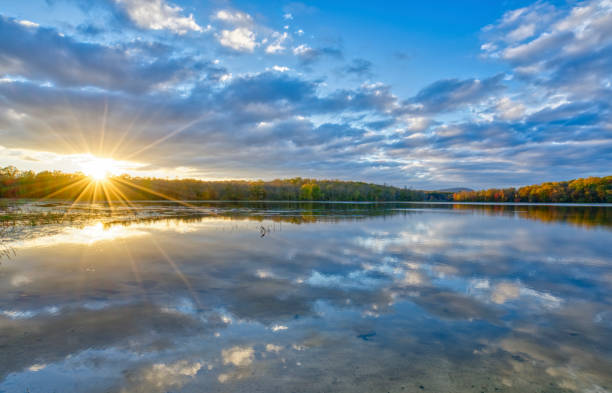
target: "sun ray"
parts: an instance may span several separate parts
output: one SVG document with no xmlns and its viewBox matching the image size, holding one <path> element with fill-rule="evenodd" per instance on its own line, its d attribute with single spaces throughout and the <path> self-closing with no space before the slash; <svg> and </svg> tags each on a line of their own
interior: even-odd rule
<svg viewBox="0 0 612 393">
<path fill-rule="evenodd" d="M 86 151 L 87 153 L 91 153 L 90 147 L 82 131 L 82 127 L 73 111 L 72 106 L 68 99 L 66 94 L 63 95 L 64 104 L 64 108 L 73 120 L 72 129 L 74 130 L 78 130 L 78 135 L 80 138 L 82 144 L 80 149 L 75 151 Z"/>
<path fill-rule="evenodd" d="M 127 244 L 125 239 L 120 238 L 119 240 L 121 243 L 127 255 L 130 262 L 131 268 L 135 278 L 138 283 L 138 285 L 146 298 L 148 298 L 147 292 L 143 284 L 142 277 L 138 268 L 138 264 L 134 258 L 130 249 Z"/>
<path fill-rule="evenodd" d="M 177 275 L 184 283 L 192 297 L 195 303 L 197 304 L 198 308 L 202 308 L 201 304 L 198 297 L 193 288 L 187 277 L 185 276 L 177 265 L 169 256 L 158 243 L 153 237 L 152 240 L 153 243 L 159 252 L 164 258 L 172 267 Z"/>
<path fill-rule="evenodd" d="M 129 208 L 121 196 L 117 194 L 115 190 L 116 188 L 113 183 L 113 179 L 108 179 L 102 186 L 107 196 L 108 202 L 112 201 L 117 202 L 123 206 L 127 208 Z"/>
<path fill-rule="evenodd" d="M 208 114 L 205 114 L 193 120 L 156 140 L 136 151 L 132 153 L 126 157 L 127 160 L 169 139 L 190 127 L 208 116 Z"/>
<path fill-rule="evenodd" d="M 93 210 L 94 212 L 94 204 L 97 192 L 98 192 L 99 182 L 97 181 L 93 181 L 95 182 L 92 182 L 94 188 L 92 193 L 91 194 L 90 199 L 88 205 L 88 212 L 91 217 Z"/>
<path fill-rule="evenodd" d="M 58 139 L 67 147 L 70 152 L 75 153 L 79 151 L 74 144 L 71 143 L 69 139 L 60 134 L 57 130 L 45 121 L 41 121 L 41 124 L 46 128 L 47 132 L 51 133 L 54 137 Z"/>
<path fill-rule="evenodd" d="M 127 211 L 132 212 L 136 212 L 136 207 L 114 183 L 114 179 L 110 178 L 102 185 L 109 193 L 113 195 L 113 200 L 118 202 L 125 207 Z M 107 197 L 108 201 L 109 199 L 109 204 L 111 204 L 111 198 Z"/>
<path fill-rule="evenodd" d="M 82 189 L 80 194 L 79 194 L 68 208 L 64 214 L 65 219 L 66 215 L 70 214 L 74 208 L 86 194 L 91 187 L 93 186 L 92 182 L 89 182 L 83 190 Z"/>
<path fill-rule="evenodd" d="M 114 178 L 110 178 L 108 183 L 110 191 L 114 193 L 113 194 L 117 195 L 117 200 L 130 210 L 136 211 L 135 210 L 136 206 L 132 203 L 131 202 L 127 196 L 120 190 L 118 186 L 114 184 L 115 180 Z"/>
<path fill-rule="evenodd" d="M 115 213 L 115 209 L 113 205 L 113 202 L 109 195 L 107 189 L 107 185 L 110 183 L 102 183 L 101 186 L 102 191 L 108 204 L 108 205 L 112 215 L 113 214 Z"/>
<path fill-rule="evenodd" d="M 105 98 L 104 103 L 104 109 L 101 128 L 100 133 L 100 137 L 98 149 L 98 154 L 104 154 L 104 142 L 105 138 L 106 126 L 108 114 L 108 102 L 107 98 Z"/>
<path fill-rule="evenodd" d="M 140 110 L 134 117 L 127 128 L 126 127 L 125 131 L 118 140 L 110 152 L 109 156 L 115 156 L 119 148 L 123 145 L 124 141 L 128 135 L 130 135 L 132 130 L 139 119 L 140 118 L 140 114 L 142 111 Z"/>
<path fill-rule="evenodd" d="M 118 177 L 114 179 L 128 186 L 129 187 L 133 187 L 140 190 L 160 197 L 164 199 L 172 201 L 195 210 L 199 212 L 203 212 L 211 214 L 215 214 L 209 210 L 205 210 L 197 206 L 191 204 L 187 202 L 177 199 L 156 191 L 150 189 L 136 184 L 125 179 Z"/>
<path fill-rule="evenodd" d="M 78 186 L 81 184 L 85 185 L 85 183 L 89 181 L 87 178 L 81 178 L 83 179 L 76 180 L 73 182 L 49 194 L 40 198 L 39 201 L 43 201 L 51 198 L 61 193 L 70 189 Z"/>
</svg>

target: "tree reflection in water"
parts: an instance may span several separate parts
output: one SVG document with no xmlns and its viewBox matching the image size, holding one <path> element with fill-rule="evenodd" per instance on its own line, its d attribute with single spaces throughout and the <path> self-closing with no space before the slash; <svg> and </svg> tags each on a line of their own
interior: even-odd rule
<svg viewBox="0 0 612 393">
<path fill-rule="evenodd" d="M 401 204 L 202 204 L 197 211 L 168 203 L 145 203 L 126 214 L 97 207 L 99 214 L 89 220 L 22 227 L 7 240 L 18 254 L 0 266 L 0 374 L 2 391 L 182 392 L 219 391 L 496 391 L 607 391 L 611 385 L 612 333 L 609 211 L 601 207 L 488 206 Z M 51 207 L 61 214 L 61 204 Z"/>
</svg>

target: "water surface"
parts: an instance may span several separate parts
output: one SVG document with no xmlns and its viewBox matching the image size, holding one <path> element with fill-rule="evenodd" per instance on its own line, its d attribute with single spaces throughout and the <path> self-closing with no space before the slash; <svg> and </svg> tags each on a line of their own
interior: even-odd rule
<svg viewBox="0 0 612 393">
<path fill-rule="evenodd" d="M 80 205 L 71 210 L 63 203 L 27 203 L 11 208 L 12 214 L 29 217 L 3 231 L 1 248 L 11 251 L 0 258 L 0 392 L 428 392 L 612 392 L 612 207 L 574 206 L 395 204 L 204 203 L 185 205 L 151 202 L 113 209 L 104 205 Z"/>
</svg>

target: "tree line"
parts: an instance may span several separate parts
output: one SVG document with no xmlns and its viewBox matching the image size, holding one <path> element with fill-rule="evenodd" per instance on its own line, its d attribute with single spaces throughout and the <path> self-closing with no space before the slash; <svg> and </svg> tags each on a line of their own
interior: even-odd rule
<svg viewBox="0 0 612 393">
<path fill-rule="evenodd" d="M 278 201 L 282 200 L 307 201 L 379 201 L 383 202 L 402 201 L 452 201 L 452 192 L 425 191 L 353 181 L 321 180 L 297 177 L 289 179 L 246 181 L 241 180 L 221 181 L 205 181 L 194 179 L 165 179 L 145 177 L 133 177 L 126 175 L 111 177 L 105 181 L 106 187 L 86 187 L 94 182 L 82 173 L 66 173 L 59 171 L 45 171 L 37 173 L 30 171 L 21 171 L 12 166 L 0 169 L 0 198 L 45 198 L 51 196 L 55 199 L 75 199 L 84 192 L 82 200 L 124 199 L 129 200 L 157 200 L 165 197 L 181 200 L 224 200 L 228 201 L 249 200 L 265 200 Z"/>
<path fill-rule="evenodd" d="M 568 181 L 556 182 L 549 182 L 535 185 L 531 185 L 518 188 L 509 188 L 499 189 L 495 188 L 477 191 L 462 191 L 453 194 L 453 200 L 460 202 L 538 202 L 561 203 L 612 203 L 612 176 L 596 177 L 580 178 Z"/>
<path fill-rule="evenodd" d="M 0 168 L 0 198 L 34 198 L 75 199 L 81 195 L 83 200 L 125 199 L 130 200 L 155 200 L 165 198 L 183 200 L 216 200 L 237 201 L 242 200 L 261 201 L 265 200 L 276 201 L 378 201 L 382 202 L 407 201 L 506 202 L 599 203 L 612 203 L 612 176 L 581 178 L 568 181 L 543 183 L 516 188 L 490 189 L 475 191 L 450 192 L 417 190 L 355 181 L 323 180 L 304 178 L 276 179 L 271 181 L 255 180 L 205 181 L 194 179 L 165 179 L 124 175 L 109 178 L 107 191 L 91 186 L 92 181 L 83 173 L 66 173 L 59 171 L 21 171 L 12 166 Z"/>
</svg>

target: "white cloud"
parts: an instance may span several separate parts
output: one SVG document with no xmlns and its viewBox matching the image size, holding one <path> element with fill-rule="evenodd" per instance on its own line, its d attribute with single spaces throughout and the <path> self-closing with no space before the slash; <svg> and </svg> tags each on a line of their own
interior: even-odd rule
<svg viewBox="0 0 612 393">
<path fill-rule="evenodd" d="M 18 20 L 20 21 L 16 21 L 23 26 L 31 28 L 35 28 L 39 27 L 39 24 L 28 20 Z"/>
<path fill-rule="evenodd" d="M 497 304 L 502 304 L 510 300 L 517 299 L 520 295 L 520 287 L 513 283 L 508 283 L 504 282 L 497 285 L 491 294 L 491 301 Z"/>
<path fill-rule="evenodd" d="M 537 55 L 545 52 L 558 45 L 555 38 L 559 38 L 555 35 L 550 33 L 544 33 L 532 41 L 517 46 L 506 48 L 503 52 L 503 58 L 510 60 L 525 60 L 536 57 Z"/>
<path fill-rule="evenodd" d="M 220 82 L 226 82 L 230 81 L 233 77 L 233 74 L 231 73 L 226 73 L 228 74 L 223 74 L 219 79 Z"/>
<path fill-rule="evenodd" d="M 267 344 L 266 347 L 266 351 L 271 352 L 279 353 L 279 352 L 284 348 L 278 345 L 272 344 Z"/>
<path fill-rule="evenodd" d="M 246 52 L 252 52 L 257 45 L 256 41 L 256 36 L 254 32 L 244 27 L 240 27 L 233 30 L 222 30 L 218 38 L 221 45 L 231 48 L 237 51 Z"/>
<path fill-rule="evenodd" d="M 290 71 L 290 68 L 285 66 L 281 66 L 275 65 L 271 68 L 274 71 L 281 72 L 285 72 Z"/>
<path fill-rule="evenodd" d="M 283 16 L 284 19 L 287 20 L 291 20 L 293 19 L 293 15 L 290 13 L 285 13 Z"/>
<path fill-rule="evenodd" d="M 492 32 L 497 40 L 511 44 L 533 37 L 530 41 L 521 44 L 506 47 L 502 52 L 504 59 L 520 62 L 533 62 L 544 56 L 554 55 L 559 56 L 566 54 L 590 52 L 610 43 L 612 34 L 612 3 L 608 0 L 593 0 L 584 2 L 565 13 L 549 5 L 538 3 L 529 7 L 507 13 L 499 24 L 488 26 L 487 31 Z M 484 51 L 491 52 L 489 43 L 481 47 Z"/>
<path fill-rule="evenodd" d="M 16 121 L 18 121 L 22 120 L 27 117 L 27 115 L 23 113 L 15 111 L 13 108 L 9 108 L 5 110 L 6 116 Z"/>
<path fill-rule="evenodd" d="M 417 132 L 423 131 L 428 128 L 432 121 L 428 118 L 419 116 L 408 116 L 403 119 L 406 124 L 406 129 L 410 131 Z"/>
<path fill-rule="evenodd" d="M 508 34 L 508 39 L 513 42 L 516 41 L 521 41 L 532 36 L 535 32 L 535 23 L 529 23 L 531 24 L 522 25 L 518 27 L 509 33 Z"/>
<path fill-rule="evenodd" d="M 486 52 L 490 52 L 493 51 L 497 49 L 497 46 L 493 43 L 485 43 L 481 45 L 480 49 Z"/>
<path fill-rule="evenodd" d="M 526 12 L 527 8 L 520 8 L 520 9 L 509 11 L 504 15 L 503 20 L 504 23 L 511 23 L 517 20 L 520 16 Z"/>
<path fill-rule="evenodd" d="M 409 286 L 421 286 L 427 283 L 427 277 L 421 273 L 416 271 L 407 271 L 401 279 L 400 282 L 401 284 Z"/>
<path fill-rule="evenodd" d="M 135 391 L 145 391 L 149 392 L 156 391 L 163 391 L 179 389 L 190 380 L 195 377 L 205 364 L 198 362 L 190 362 L 186 360 L 180 360 L 173 363 L 157 363 L 141 369 L 139 373 L 134 376 L 133 382 L 138 386 L 138 390 L 129 389 L 130 392 Z M 121 392 L 127 392 L 127 389 Z"/>
<path fill-rule="evenodd" d="M 169 4 L 162 0 L 115 0 L 116 3 L 124 8 L 130 19 L 140 27 L 153 30 L 169 30 L 177 34 L 182 35 L 190 31 L 202 32 L 204 30 L 195 21 L 192 14 L 186 17 L 181 15 L 183 9 L 178 6 Z"/>
<path fill-rule="evenodd" d="M 219 10 L 213 17 L 213 18 L 229 23 L 239 25 L 251 24 L 253 20 L 249 14 L 242 12 L 238 11 L 224 10 Z"/>
<path fill-rule="evenodd" d="M 282 52 L 286 49 L 283 45 L 283 42 L 289 38 L 287 37 L 289 37 L 287 32 L 282 33 L 282 34 L 278 32 L 273 32 L 272 37 L 274 40 L 271 44 L 266 47 L 266 53 L 268 53 L 273 54 Z"/>
<path fill-rule="evenodd" d="M 500 282 L 493 286 L 486 280 L 473 280 L 471 284 L 471 292 L 478 297 L 488 300 L 499 305 L 510 303 L 520 298 L 523 304 L 522 307 L 527 308 L 539 308 L 552 309 L 560 307 L 564 300 L 553 295 L 526 287 L 519 282 Z"/>
<path fill-rule="evenodd" d="M 41 370 L 45 368 L 46 368 L 47 365 L 45 364 L 34 364 L 27 369 L 30 371 L 36 372 Z"/>
<path fill-rule="evenodd" d="M 294 48 L 293 49 L 293 54 L 299 56 L 303 56 L 308 54 L 312 52 L 313 50 L 312 48 L 307 45 L 303 44 L 302 44 Z"/>
<path fill-rule="evenodd" d="M 603 82 L 609 75 L 611 64 L 609 52 L 612 48 L 612 0 L 586 0 L 581 2 L 572 3 L 573 6 L 554 6 L 546 3 L 538 2 L 523 9 L 509 13 L 496 24 L 488 26 L 485 32 L 486 43 L 481 46 L 485 56 L 506 60 L 513 67 L 516 74 L 524 78 L 537 80 L 540 92 L 543 87 L 549 87 L 551 91 L 569 93 L 573 99 L 592 100 L 601 93 Z"/>
<path fill-rule="evenodd" d="M 276 278 L 276 276 L 274 273 L 267 270 L 262 269 L 258 269 L 256 272 L 256 276 L 259 278 L 263 279 L 270 278 Z M 264 123 L 265 125 L 265 122 L 262 122 L 258 124 L 258 127 L 263 126 Z"/>
<path fill-rule="evenodd" d="M 17 287 L 31 283 L 32 281 L 29 277 L 22 275 L 16 275 L 12 277 L 11 281 L 11 285 Z"/>
<path fill-rule="evenodd" d="M 496 108 L 500 118 L 507 120 L 515 120 L 523 116 L 525 112 L 526 108 L 522 103 L 517 103 L 513 101 L 507 97 L 503 97 L 497 102 Z"/>
<path fill-rule="evenodd" d="M 233 347 L 222 351 L 223 364 L 232 364 L 239 367 L 246 366 L 250 365 L 254 359 L 254 351 L 252 347 L 245 347 L 235 346 Z"/>
</svg>

